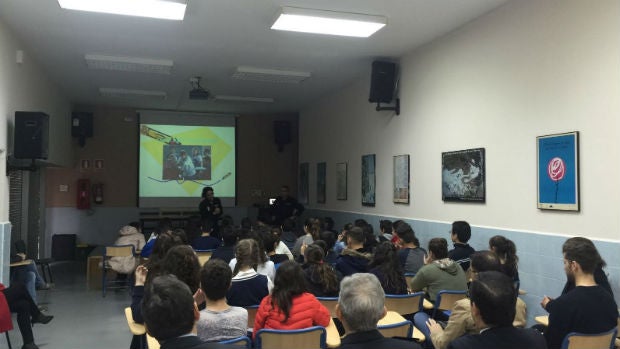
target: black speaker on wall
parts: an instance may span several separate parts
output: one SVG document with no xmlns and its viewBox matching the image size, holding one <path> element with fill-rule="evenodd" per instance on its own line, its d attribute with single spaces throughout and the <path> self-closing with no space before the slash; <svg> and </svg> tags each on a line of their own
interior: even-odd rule
<svg viewBox="0 0 620 349">
<path fill-rule="evenodd" d="M 93 136 L 93 113 L 83 112 L 72 112 L 71 131 L 72 137 L 78 138 L 78 143 L 82 148 L 85 144 L 85 139 Z"/>
<path fill-rule="evenodd" d="M 372 103 L 390 103 L 393 99 L 396 75 L 396 63 L 381 61 L 375 61 L 372 63 L 371 82 L 369 100 Z"/>
<path fill-rule="evenodd" d="M 13 156 L 18 159 L 48 159 L 49 122 L 49 115 L 42 112 L 32 112 L 16 111 L 15 116 L 14 143 Z"/>
<path fill-rule="evenodd" d="M 274 121 L 273 125 L 274 127 L 274 141 L 278 146 L 279 151 L 283 151 L 283 146 L 291 143 L 291 123 L 288 121 Z"/>
</svg>

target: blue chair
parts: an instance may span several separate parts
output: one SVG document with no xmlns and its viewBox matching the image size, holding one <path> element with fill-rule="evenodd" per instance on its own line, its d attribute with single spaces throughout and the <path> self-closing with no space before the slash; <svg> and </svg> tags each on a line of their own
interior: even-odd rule
<svg viewBox="0 0 620 349">
<path fill-rule="evenodd" d="M 417 273 L 405 272 L 404 274 L 406 281 L 407 287 L 410 287 L 412 281 L 416 274 Z"/>
<path fill-rule="evenodd" d="M 215 250 L 195 250 L 195 252 L 198 258 L 200 265 L 202 266 L 210 259 L 212 255 Z"/>
<path fill-rule="evenodd" d="M 617 333 L 617 328 L 613 328 L 612 330 L 603 333 L 595 334 L 585 334 L 573 332 L 569 333 L 564 339 L 562 344 L 561 349 L 614 349 L 615 340 Z"/>
<path fill-rule="evenodd" d="M 240 346 L 245 346 L 245 348 L 250 349 L 251 349 L 252 345 L 252 343 L 249 337 L 245 336 L 241 336 L 239 337 L 218 342 L 221 344 L 232 344 Z"/>
<path fill-rule="evenodd" d="M 467 297 L 467 291 L 463 290 L 464 291 L 447 290 L 443 290 L 438 293 L 433 312 L 433 318 L 435 318 L 438 311 L 442 311 L 442 313 L 449 317 L 455 302 L 459 300 Z"/>
<path fill-rule="evenodd" d="M 330 312 L 330 316 L 333 318 L 337 318 L 336 311 L 335 311 L 337 303 L 338 303 L 338 297 L 316 297 L 322 305 L 326 307 Z"/>
<path fill-rule="evenodd" d="M 309 328 L 294 330 L 285 330 L 263 329 L 259 330 L 255 336 L 255 341 L 256 349 L 288 349 L 292 348 L 299 349 L 326 349 L 326 328 L 319 326 L 314 326 Z"/>
<path fill-rule="evenodd" d="M 395 337 L 412 338 L 413 330 L 413 323 L 408 320 L 388 325 L 378 325 L 377 329 L 384 337 L 388 338 Z"/>
<path fill-rule="evenodd" d="M 424 292 L 418 292 L 410 294 L 403 295 L 385 294 L 385 306 L 388 311 L 394 311 L 402 315 L 413 314 L 418 312 L 422 310 L 422 306 L 424 298 Z"/>
<path fill-rule="evenodd" d="M 251 332 L 254 326 L 254 322 L 257 311 L 259 307 L 259 305 L 252 305 L 250 306 L 244 306 L 248 313 L 248 321 L 247 326 L 249 330 L 249 332 Z"/>
<path fill-rule="evenodd" d="M 106 246 L 104 249 L 102 264 L 102 296 L 105 297 L 107 288 L 131 288 L 132 273 L 128 274 L 128 278 L 125 280 L 107 280 L 107 273 L 112 270 L 108 264 L 108 260 L 113 257 L 124 257 L 135 256 L 135 247 L 130 244 L 128 245 L 120 245 Z"/>
</svg>

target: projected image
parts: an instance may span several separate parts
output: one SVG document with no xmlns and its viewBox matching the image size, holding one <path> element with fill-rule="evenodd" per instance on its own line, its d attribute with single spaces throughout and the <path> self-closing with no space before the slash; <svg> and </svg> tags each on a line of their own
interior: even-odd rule
<svg viewBox="0 0 620 349">
<path fill-rule="evenodd" d="M 211 180 L 211 146 L 193 145 L 163 145 L 163 151 L 164 163 L 162 175 L 162 179 L 167 180 L 186 179 L 207 180 Z"/>
</svg>

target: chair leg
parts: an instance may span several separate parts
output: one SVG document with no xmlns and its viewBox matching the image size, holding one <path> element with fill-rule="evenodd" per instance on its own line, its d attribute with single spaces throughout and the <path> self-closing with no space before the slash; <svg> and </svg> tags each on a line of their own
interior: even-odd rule
<svg viewBox="0 0 620 349">
<path fill-rule="evenodd" d="M 51 283 L 55 282 L 53 280 L 52 272 L 51 271 L 51 267 L 49 263 L 45 263 L 43 267 L 47 269 L 47 273 L 49 276 L 49 282 Z M 46 280 L 47 283 L 47 280 L 44 275 L 44 279 Z M 45 273 L 44 274 L 45 276 Z"/>
<path fill-rule="evenodd" d="M 8 332 L 7 330 L 5 333 L 7 341 L 8 347 L 9 349 L 13 349 L 12 348 Z"/>
</svg>

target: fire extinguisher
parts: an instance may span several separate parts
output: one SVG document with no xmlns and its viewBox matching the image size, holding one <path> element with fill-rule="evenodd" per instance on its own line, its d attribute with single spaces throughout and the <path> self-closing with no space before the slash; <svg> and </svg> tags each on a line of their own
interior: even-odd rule
<svg viewBox="0 0 620 349">
<path fill-rule="evenodd" d="M 102 204 L 103 204 L 103 184 L 101 183 L 96 183 L 94 184 L 93 185 L 93 199 L 94 203 L 99 205 Z"/>
<path fill-rule="evenodd" d="M 77 192 L 77 208 L 81 210 L 85 210 L 90 209 L 90 179 L 79 179 L 77 186 L 78 191 Z"/>
</svg>

